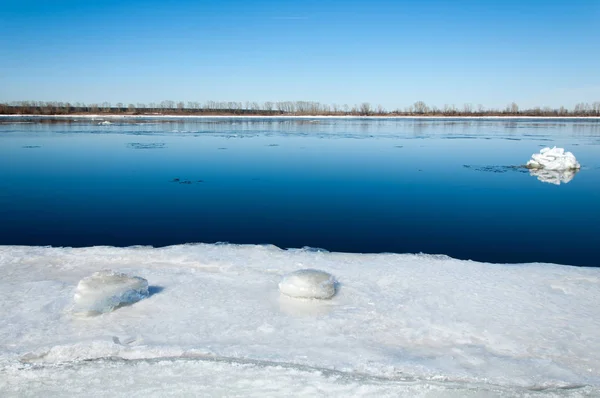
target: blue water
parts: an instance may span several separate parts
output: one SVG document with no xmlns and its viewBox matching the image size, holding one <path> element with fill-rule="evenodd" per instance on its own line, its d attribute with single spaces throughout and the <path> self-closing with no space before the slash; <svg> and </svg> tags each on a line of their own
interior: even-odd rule
<svg viewBox="0 0 600 398">
<path fill-rule="evenodd" d="M 420 252 L 447 255 L 458 258 L 501 263 L 546 262 L 599 267 L 600 229 L 600 122 L 591 120 L 494 120 L 336 119 L 314 120 L 218 119 L 163 120 L 141 119 L 98 126 L 102 119 L 47 123 L 0 118 L 0 244 L 75 246 L 108 245 L 166 245 L 195 242 L 268 243 L 284 248 L 308 246 L 343 252 Z M 575 153 L 583 168 L 570 182 L 558 185 L 542 182 L 526 170 L 517 168 L 543 147 L 557 145 Z"/>
</svg>

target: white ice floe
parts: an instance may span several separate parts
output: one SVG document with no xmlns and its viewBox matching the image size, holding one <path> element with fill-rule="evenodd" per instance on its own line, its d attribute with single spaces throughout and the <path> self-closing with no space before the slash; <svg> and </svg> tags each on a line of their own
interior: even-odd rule
<svg viewBox="0 0 600 398">
<path fill-rule="evenodd" d="M 302 269 L 288 274 L 283 277 L 279 284 L 279 288 L 280 292 L 288 296 L 296 298 L 321 299 L 330 299 L 335 293 L 335 289 L 336 279 L 330 274 L 323 271 L 312 269 Z"/>
<path fill-rule="evenodd" d="M 555 147 L 551 148 L 546 147 L 539 151 L 541 153 L 533 154 L 531 159 L 527 162 L 526 167 L 533 169 L 555 170 L 559 171 L 566 170 L 577 170 L 581 167 L 575 157 L 571 152 L 567 152 L 562 148 Z"/>
<path fill-rule="evenodd" d="M 574 177 L 578 170 L 575 169 L 571 170 L 558 170 L 536 169 L 529 169 L 530 175 L 537 177 L 539 181 L 556 185 L 565 184 L 571 181 Z"/>
<path fill-rule="evenodd" d="M 103 121 L 99 123 L 97 124 L 99 125 L 112 125 L 113 123 L 109 121 Z"/>
<path fill-rule="evenodd" d="M 140 277 L 128 275 L 110 270 L 102 270 L 84 278 L 78 283 L 74 297 L 75 304 L 73 310 L 74 313 L 86 315 L 94 315 L 109 312 L 118 307 L 134 303 L 148 296 L 148 284 L 147 280 Z"/>
<path fill-rule="evenodd" d="M 158 396 L 168 384 L 172 395 L 245 396 L 286 395 L 301 396 L 451 396 L 458 397 L 501 396 L 600 396 L 600 305 L 600 269 L 546 264 L 494 264 L 457 260 L 442 256 L 402 254 L 353 254 L 303 250 L 284 250 L 271 246 L 191 244 L 159 248 L 141 247 L 120 248 L 110 247 L 70 248 L 0 246 L 0 396 L 63 395 L 81 390 L 91 395 L 106 395 L 107 384 L 120 395 Z M 66 311 L 73 304 L 73 291 L 81 278 L 100 269 L 111 269 L 131 275 L 142 275 L 152 283 L 150 297 L 105 315 L 81 319 Z M 309 265 L 336 276 L 343 284 L 332 300 L 299 300 L 280 293 L 277 286 L 282 276 Z"/>
</svg>

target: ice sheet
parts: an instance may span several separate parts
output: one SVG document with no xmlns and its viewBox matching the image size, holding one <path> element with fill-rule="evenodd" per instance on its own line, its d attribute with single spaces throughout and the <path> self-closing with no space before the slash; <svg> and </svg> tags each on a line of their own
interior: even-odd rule
<svg viewBox="0 0 600 398">
<path fill-rule="evenodd" d="M 247 380 L 247 395 L 267 389 L 298 388 L 303 395 L 310 395 L 304 382 L 322 384 L 321 394 L 378 395 L 379 382 L 395 391 L 447 391 L 458 388 L 463 392 L 477 390 L 532 394 L 534 389 L 548 388 L 558 394 L 600 394 L 600 291 L 600 270 L 547 264 L 503 265 L 454 260 L 445 256 L 397 254 L 348 254 L 306 250 L 282 250 L 272 246 L 198 245 L 159 248 L 131 247 L 60 248 L 0 246 L 0 392 L 26 391 L 23 383 L 60 386 L 60 378 L 74 376 L 68 382 L 80 388 L 117 372 L 115 383 L 128 383 L 136 375 L 135 366 L 150 366 L 175 380 L 196 371 L 199 378 L 219 375 L 236 389 Z M 81 278 L 105 267 L 148 279 L 150 298 L 96 317 L 81 319 L 70 314 L 74 291 Z M 303 268 L 318 268 L 336 276 L 340 287 L 332 300 L 301 302 L 279 294 L 278 283 L 284 274 Z M 122 363 L 103 362 L 103 358 L 116 358 Z M 341 381 L 351 378 L 352 389 Z"/>
</svg>

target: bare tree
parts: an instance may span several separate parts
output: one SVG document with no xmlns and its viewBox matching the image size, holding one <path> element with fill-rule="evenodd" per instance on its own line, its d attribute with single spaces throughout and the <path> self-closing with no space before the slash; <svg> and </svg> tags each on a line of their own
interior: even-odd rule
<svg viewBox="0 0 600 398">
<path fill-rule="evenodd" d="M 421 101 L 418 101 L 413 104 L 414 112 L 414 113 L 421 114 L 427 113 L 429 110 L 429 109 L 425 102 Z"/>
<path fill-rule="evenodd" d="M 367 116 L 371 114 L 371 107 L 370 103 L 366 102 L 363 102 L 360 106 L 360 114 Z"/>
</svg>

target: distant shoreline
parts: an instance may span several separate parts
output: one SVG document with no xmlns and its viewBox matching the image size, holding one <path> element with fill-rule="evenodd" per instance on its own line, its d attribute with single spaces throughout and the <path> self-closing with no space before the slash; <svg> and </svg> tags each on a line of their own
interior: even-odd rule
<svg viewBox="0 0 600 398">
<path fill-rule="evenodd" d="M 556 120 L 600 120 L 600 116 L 524 116 L 511 115 L 467 116 L 422 115 L 396 115 L 392 116 L 386 115 L 292 115 L 189 115 L 139 114 L 135 115 L 129 114 L 125 115 L 121 114 L 64 114 L 46 115 L 24 114 L 8 114 L 4 115 L 0 115 L 0 119 L 5 118 L 25 118 L 48 119 L 54 118 L 63 119 L 89 119 L 93 120 L 100 119 L 315 119 L 413 119 L 450 119 L 503 120 L 520 119 L 543 120 L 547 119 Z"/>
</svg>

